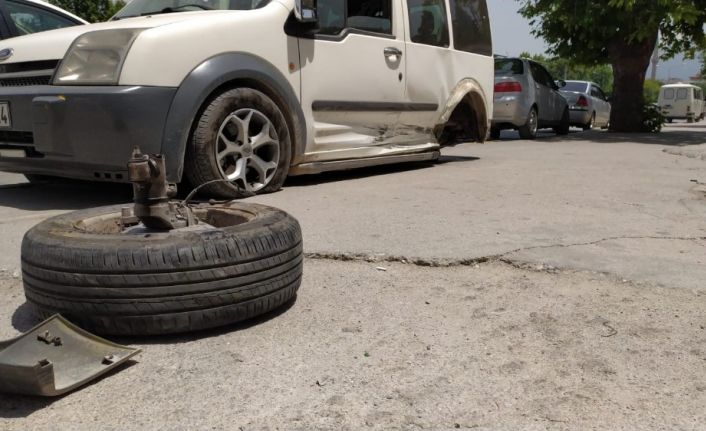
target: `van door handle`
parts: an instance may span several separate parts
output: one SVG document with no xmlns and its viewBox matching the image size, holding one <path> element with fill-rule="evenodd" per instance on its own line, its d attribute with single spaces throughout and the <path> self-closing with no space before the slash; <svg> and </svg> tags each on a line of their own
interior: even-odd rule
<svg viewBox="0 0 706 431">
<path fill-rule="evenodd" d="M 386 57 L 390 57 L 395 56 L 400 57 L 403 55 L 402 51 L 394 47 L 388 47 L 384 48 L 384 54 Z"/>
</svg>

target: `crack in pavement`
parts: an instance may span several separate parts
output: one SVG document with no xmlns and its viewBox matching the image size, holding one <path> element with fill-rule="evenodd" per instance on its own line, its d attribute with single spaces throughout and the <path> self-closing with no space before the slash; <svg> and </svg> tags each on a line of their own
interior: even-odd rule
<svg viewBox="0 0 706 431">
<path fill-rule="evenodd" d="M 613 236 L 591 241 L 575 243 L 543 245 L 524 247 L 497 254 L 472 258 L 455 259 L 439 258 L 427 258 L 390 255 L 383 253 L 360 253 L 338 252 L 310 252 L 304 253 L 305 258 L 316 260 L 331 260 L 349 262 L 363 262 L 378 263 L 382 262 L 411 264 L 424 267 L 437 267 L 444 268 L 475 265 L 490 262 L 501 262 L 518 267 L 518 262 L 506 256 L 522 252 L 539 249 L 562 248 L 595 245 L 608 241 L 619 240 L 637 240 L 641 239 L 662 240 L 685 241 L 693 242 L 701 246 L 705 246 L 698 242 L 706 240 L 706 236 L 685 237 L 665 236 Z"/>
</svg>

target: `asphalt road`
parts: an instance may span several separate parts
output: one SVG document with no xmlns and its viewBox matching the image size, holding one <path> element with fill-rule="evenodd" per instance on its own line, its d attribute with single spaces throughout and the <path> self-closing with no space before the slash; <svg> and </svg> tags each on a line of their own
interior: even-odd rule
<svg viewBox="0 0 706 431">
<path fill-rule="evenodd" d="M 282 192 L 250 199 L 290 211 L 302 222 L 307 256 L 304 280 L 297 301 L 284 310 L 249 324 L 180 337 L 116 340 L 144 348 L 133 365 L 57 401 L 0 395 L 0 429 L 362 429 L 477 429 L 700 429 L 706 421 L 706 317 L 706 185 L 706 126 L 677 124 L 658 135 L 618 135 L 599 132 L 575 133 L 564 139 L 546 135 L 534 142 L 517 140 L 515 134 L 504 134 L 500 141 L 445 150 L 439 164 L 402 165 L 290 179 Z M 0 289 L 5 299 L 0 305 L 0 340 L 14 336 L 36 323 L 24 305 L 19 269 L 19 245 L 24 232 L 40 220 L 63 211 L 130 200 L 130 188 L 100 185 L 27 185 L 21 176 L 0 173 L 0 233 L 4 239 L 0 262 Z"/>
</svg>

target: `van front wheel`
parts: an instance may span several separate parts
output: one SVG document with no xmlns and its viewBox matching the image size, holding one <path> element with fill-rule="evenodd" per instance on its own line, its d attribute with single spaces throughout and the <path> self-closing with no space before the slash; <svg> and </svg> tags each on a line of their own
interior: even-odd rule
<svg viewBox="0 0 706 431">
<path fill-rule="evenodd" d="M 284 115 L 273 101 L 262 92 L 248 88 L 239 88 L 226 91 L 217 96 L 208 104 L 199 118 L 188 146 L 185 161 L 185 175 L 194 188 L 213 181 L 221 181 L 206 185 L 202 189 L 203 193 L 211 197 L 236 198 L 272 192 L 279 190 L 287 177 L 291 156 L 291 140 Z"/>
</svg>

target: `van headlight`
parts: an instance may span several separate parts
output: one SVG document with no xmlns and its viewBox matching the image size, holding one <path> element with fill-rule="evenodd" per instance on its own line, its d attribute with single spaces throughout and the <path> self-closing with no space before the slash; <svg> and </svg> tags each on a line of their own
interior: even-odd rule
<svg viewBox="0 0 706 431">
<path fill-rule="evenodd" d="M 102 30 L 85 33 L 76 39 L 59 65 L 53 81 L 54 85 L 117 85 L 124 60 L 133 42 L 144 29 L 116 29 L 114 30 Z"/>
</svg>

